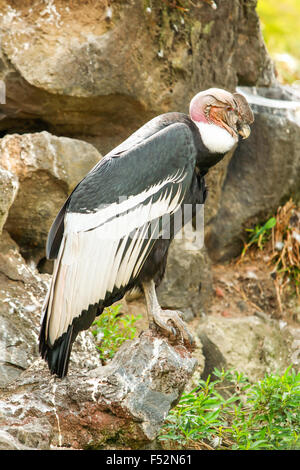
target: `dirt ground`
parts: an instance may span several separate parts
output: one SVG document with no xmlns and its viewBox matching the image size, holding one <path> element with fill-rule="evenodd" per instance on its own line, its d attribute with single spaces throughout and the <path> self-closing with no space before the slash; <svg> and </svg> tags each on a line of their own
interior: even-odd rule
<svg viewBox="0 0 300 470">
<path fill-rule="evenodd" d="M 217 265 L 213 266 L 213 272 L 215 295 L 209 313 L 229 317 L 247 316 L 255 314 L 263 317 L 264 315 L 285 321 L 289 324 L 293 324 L 298 323 L 300 319 L 298 299 L 292 289 L 288 286 L 281 293 L 279 282 L 272 273 L 272 267 L 266 261 L 263 255 L 259 254 L 256 258 L 252 257 L 247 259 L 241 263 L 233 262 L 227 265 Z"/>
<path fill-rule="evenodd" d="M 244 254 L 227 264 L 212 266 L 215 293 L 209 313 L 230 317 L 249 315 L 267 316 L 285 322 L 289 325 L 299 326 L 300 320 L 299 270 L 300 262 L 300 211 L 290 198 L 284 206 L 278 208 L 276 216 L 276 224 L 268 235 L 268 239 L 263 242 L 264 232 L 253 246 L 245 245 Z"/>
<path fill-rule="evenodd" d="M 274 277 L 272 264 L 269 263 L 266 255 L 256 250 L 249 255 L 247 255 L 243 261 L 236 260 L 226 264 L 217 264 L 212 266 L 214 295 L 212 296 L 211 305 L 207 312 L 208 315 L 214 315 L 226 317 L 236 317 L 257 315 L 263 318 L 267 316 L 273 319 L 281 320 L 290 325 L 299 326 L 300 320 L 300 303 L 293 287 L 288 285 L 280 293 L 280 279 Z M 142 297 L 136 301 L 128 303 L 127 305 L 122 303 L 122 312 L 137 315 L 141 312 L 146 319 L 146 310 Z"/>
</svg>

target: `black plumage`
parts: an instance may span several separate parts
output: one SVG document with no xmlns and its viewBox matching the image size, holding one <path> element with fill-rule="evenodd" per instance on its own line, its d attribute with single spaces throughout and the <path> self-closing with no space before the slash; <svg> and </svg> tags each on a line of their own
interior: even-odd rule
<svg viewBox="0 0 300 470">
<path fill-rule="evenodd" d="M 66 376 L 72 344 L 79 332 L 89 327 L 96 316 L 101 314 L 104 308 L 121 299 L 127 291 L 153 280 L 159 286 L 165 271 L 168 249 L 176 231 L 172 222 L 178 211 L 186 204 L 192 204 L 194 211 L 197 204 L 204 204 L 207 192 L 204 177 L 209 169 L 224 157 L 224 153 L 210 151 L 204 144 L 197 126 L 187 115 L 180 113 L 167 113 L 151 120 L 101 160 L 76 187 L 57 216 L 49 233 L 46 250 L 48 258 L 55 258 L 53 279 L 46 304 L 40 334 L 40 353 L 48 363 L 51 372 L 61 377 Z M 114 234 L 105 238 L 101 235 L 104 229 L 113 230 L 117 221 L 119 217 L 121 230 L 119 238 Z M 170 213 L 171 234 L 167 239 L 163 235 L 166 228 L 163 216 L 164 211 Z"/>
</svg>

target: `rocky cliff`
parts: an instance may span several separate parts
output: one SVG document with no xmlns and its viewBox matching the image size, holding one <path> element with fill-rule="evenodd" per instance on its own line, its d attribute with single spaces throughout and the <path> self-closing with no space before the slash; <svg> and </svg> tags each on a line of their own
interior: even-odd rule
<svg viewBox="0 0 300 470">
<path fill-rule="evenodd" d="M 206 1 L 117 0 L 113 2 L 47 0 L 0 0 L 0 79 L 5 90 L 5 102 L 0 105 L 0 311 L 0 371 L 2 422 L 0 448 L 47 448 L 51 446 L 98 447 L 113 441 L 115 446 L 141 446 L 153 439 L 164 417 L 176 402 L 196 367 L 189 352 L 175 350 L 166 343 L 144 335 L 130 346 L 123 346 L 124 354 L 135 353 L 143 378 L 141 384 L 130 361 L 124 366 L 122 352 L 108 369 L 99 372 L 99 362 L 90 333 L 82 334 L 72 356 L 70 382 L 48 383 L 48 373 L 38 360 L 37 342 L 41 308 L 49 282 L 52 266 L 45 258 L 45 242 L 50 225 L 64 200 L 77 183 L 104 154 L 153 116 L 168 111 L 187 111 L 190 98 L 200 90 L 214 86 L 245 93 L 255 114 L 252 136 L 215 167 L 208 176 L 209 197 L 205 208 L 206 244 L 201 250 L 191 249 L 190 239 L 176 240 L 171 249 L 165 278 L 158 294 L 164 307 L 180 308 L 193 324 L 198 346 L 194 354 L 198 361 L 196 377 L 210 373 L 214 366 L 237 366 L 254 379 L 273 368 L 284 369 L 291 361 L 293 339 L 285 329 L 252 315 L 248 319 L 206 318 L 214 296 L 212 262 L 229 260 L 241 252 L 243 227 L 266 216 L 291 195 L 299 201 L 300 135 L 300 98 L 294 91 L 276 83 L 274 67 L 263 44 L 255 0 L 216 1 L 216 10 Z M 112 399 L 120 382 L 123 393 L 119 409 Z M 127 309 L 145 311 L 142 301 L 136 305 L 128 302 Z M 143 389 L 143 401 L 133 404 L 139 386 Z M 97 416 L 97 427 L 90 424 L 88 410 Z M 144 363 L 145 353 L 152 367 Z M 93 378 L 93 370 L 98 372 L 97 379 Z M 164 367 L 168 378 L 160 372 Z M 172 381 L 168 390 L 166 380 Z"/>
</svg>

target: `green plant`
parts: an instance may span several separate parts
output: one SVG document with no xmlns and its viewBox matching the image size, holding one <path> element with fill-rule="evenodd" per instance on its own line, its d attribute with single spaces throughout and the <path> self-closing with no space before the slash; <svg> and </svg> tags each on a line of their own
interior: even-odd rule
<svg viewBox="0 0 300 470">
<path fill-rule="evenodd" d="M 273 374 L 256 383 L 251 385 L 245 376 L 236 372 L 213 370 L 218 379 L 214 381 L 200 381 L 200 387 L 182 396 L 178 405 L 170 413 L 160 433 L 159 438 L 165 448 L 199 448 L 243 450 L 276 449 L 289 449 L 300 448 L 300 375 L 289 367 L 283 375 Z M 228 398 L 228 391 L 232 392 Z"/>
<path fill-rule="evenodd" d="M 269 263 L 273 271 L 272 276 L 275 284 L 276 292 L 279 308 L 281 313 L 283 312 L 282 305 L 281 296 L 285 288 L 296 295 L 300 298 L 300 246 L 299 242 L 300 236 L 300 210 L 291 198 L 282 206 L 278 207 L 276 214 L 272 217 L 262 226 L 258 225 L 254 228 L 245 229 L 252 234 L 247 243 L 244 243 L 244 247 L 237 263 L 242 262 L 247 251 L 252 245 L 260 250 L 264 250 L 264 257 L 269 259 Z M 254 249 L 252 253 L 257 254 Z"/>
<path fill-rule="evenodd" d="M 284 206 L 280 206 L 277 210 L 276 219 L 276 226 L 272 233 L 271 260 L 275 270 L 280 276 L 282 281 L 278 290 L 278 293 L 283 290 L 286 284 L 290 283 L 293 285 L 298 296 L 300 299 L 300 246 L 299 242 L 300 236 L 300 211 L 291 198 Z"/>
<path fill-rule="evenodd" d="M 283 0 L 279 2 L 274 2 L 274 0 L 258 0 L 257 5 L 257 9 L 262 25 L 262 32 L 269 52 L 275 61 L 279 80 L 285 83 L 292 83 L 300 78 L 300 50 L 299 46 L 300 36 L 299 23 L 300 5 L 299 0 Z"/>
<path fill-rule="evenodd" d="M 229 415 L 227 411 L 232 409 L 233 403 L 239 400 L 239 394 L 242 389 L 246 389 L 248 385 L 247 380 L 243 375 L 236 373 L 233 374 L 229 371 L 219 371 L 215 369 L 214 374 L 219 378 L 211 382 L 210 377 L 205 381 L 199 380 L 199 388 L 193 389 L 189 394 L 183 394 L 176 408 L 171 411 L 166 422 L 163 427 L 160 434 L 159 439 L 168 443 L 174 442 L 176 446 L 189 446 L 190 443 L 197 443 L 201 446 L 219 445 L 224 438 L 224 432 L 229 426 Z M 233 387 L 239 391 L 226 398 L 227 392 Z"/>
<path fill-rule="evenodd" d="M 133 339 L 136 334 L 136 328 L 135 324 L 137 320 L 141 318 L 141 314 L 136 317 L 132 315 L 121 315 L 120 313 L 121 305 L 116 305 L 105 309 L 103 313 L 92 323 L 92 332 L 96 340 L 97 349 L 99 350 L 101 360 L 105 363 L 114 356 L 116 352 L 124 341 Z"/>
<path fill-rule="evenodd" d="M 263 448 L 277 450 L 300 448 L 300 374 L 298 374 L 289 367 L 283 375 L 274 374 L 267 376 L 261 381 L 253 385 L 249 390 L 246 406 L 242 411 L 244 420 L 243 426 L 238 425 L 239 429 L 247 430 L 239 435 L 238 442 L 239 448 L 246 449 L 261 441 Z"/>
<path fill-rule="evenodd" d="M 271 217 L 263 226 L 257 225 L 252 229 L 251 228 L 245 229 L 246 231 L 251 233 L 252 235 L 244 246 L 241 256 L 241 258 L 243 258 L 246 252 L 251 245 L 256 244 L 260 250 L 262 250 L 266 242 L 269 240 L 271 233 L 272 228 L 276 225 L 276 219 L 275 217 Z"/>
</svg>

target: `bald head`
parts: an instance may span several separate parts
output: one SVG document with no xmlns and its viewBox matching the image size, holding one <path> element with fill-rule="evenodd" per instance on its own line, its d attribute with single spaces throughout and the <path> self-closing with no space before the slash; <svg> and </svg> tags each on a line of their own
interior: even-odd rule
<svg viewBox="0 0 300 470">
<path fill-rule="evenodd" d="M 234 138 L 238 139 L 238 134 L 242 135 L 243 138 L 247 138 L 250 133 L 250 129 L 249 124 L 253 123 L 253 114 L 248 104 L 246 99 L 243 95 L 236 93 L 233 94 L 225 90 L 217 88 L 211 88 L 201 92 L 194 96 L 190 103 L 190 116 L 193 121 L 197 123 L 204 123 L 216 125 L 224 129 Z"/>
</svg>

